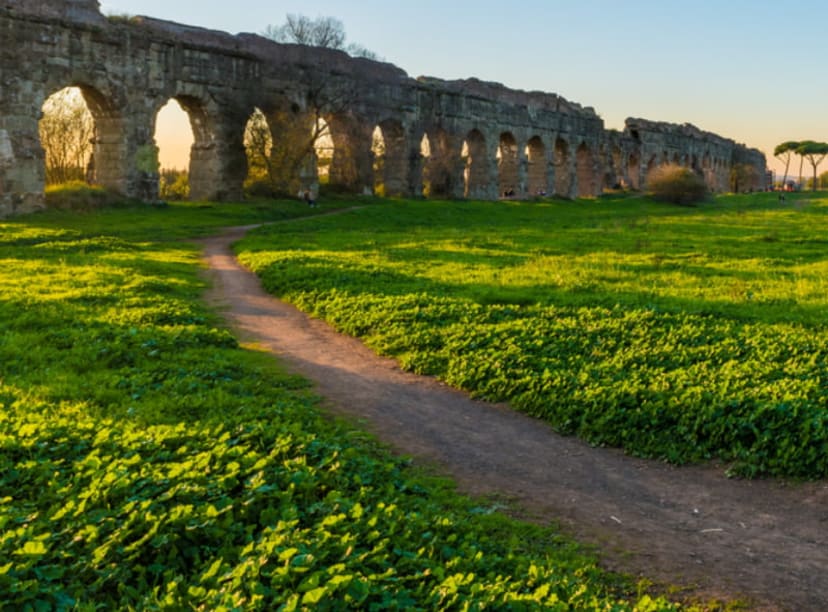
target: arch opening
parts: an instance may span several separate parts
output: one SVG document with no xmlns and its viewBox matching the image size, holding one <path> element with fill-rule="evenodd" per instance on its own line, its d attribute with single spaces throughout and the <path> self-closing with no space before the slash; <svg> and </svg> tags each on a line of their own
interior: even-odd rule
<svg viewBox="0 0 828 612">
<path fill-rule="evenodd" d="M 193 116 L 179 99 L 171 98 L 157 112 L 155 121 L 154 140 L 156 149 L 159 197 L 166 200 L 186 200 L 190 197 L 191 160 L 196 140 Z"/>
<path fill-rule="evenodd" d="M 330 124 L 323 118 L 319 117 L 316 123 L 314 142 L 314 147 L 316 159 L 317 179 L 319 184 L 327 186 L 331 181 L 331 168 L 335 152 L 335 146 Z"/>
<path fill-rule="evenodd" d="M 53 186 L 73 182 L 95 183 L 94 148 L 96 125 L 93 115 L 79 87 L 66 87 L 49 96 L 42 106 L 42 117 L 39 122 L 39 132 L 40 142 L 44 152 L 45 178 L 45 186 Z"/>
<path fill-rule="evenodd" d="M 405 134 L 402 126 L 398 121 L 386 120 L 377 125 L 372 134 L 372 153 L 374 177 L 374 184 L 373 189 L 375 194 L 382 197 L 403 195 L 406 191 L 408 169 L 407 165 L 406 142 Z"/>
<path fill-rule="evenodd" d="M 470 198 L 485 197 L 489 176 L 486 166 L 486 143 L 485 138 L 479 130 L 475 129 L 469 132 L 462 146 L 461 155 L 464 161 L 464 170 L 463 174 L 464 184 L 464 198 Z"/>
<path fill-rule="evenodd" d="M 439 129 L 424 134 L 420 144 L 420 153 L 423 158 L 422 173 L 423 195 L 430 198 L 439 197 L 451 197 L 453 190 L 453 162 L 448 134 L 443 129 Z"/>
<path fill-rule="evenodd" d="M 501 134 L 498 149 L 496 154 L 498 169 L 498 181 L 499 195 L 502 197 L 513 197 L 521 195 L 519 171 L 519 159 L 517 142 L 513 134 L 507 132 Z"/>
<path fill-rule="evenodd" d="M 273 136 L 270 124 L 265 114 L 260 108 L 256 107 L 250 116 L 245 126 L 243 143 L 245 149 L 247 164 L 247 173 L 244 183 L 245 194 L 252 196 L 273 196 L 277 189 L 277 178 L 275 170 L 273 154 Z"/>
<path fill-rule="evenodd" d="M 372 144 L 371 148 L 373 164 L 374 180 L 373 190 L 375 195 L 385 196 L 385 185 L 384 180 L 386 157 L 386 148 L 385 139 L 381 128 L 379 125 L 374 128 L 372 135 Z"/>
</svg>

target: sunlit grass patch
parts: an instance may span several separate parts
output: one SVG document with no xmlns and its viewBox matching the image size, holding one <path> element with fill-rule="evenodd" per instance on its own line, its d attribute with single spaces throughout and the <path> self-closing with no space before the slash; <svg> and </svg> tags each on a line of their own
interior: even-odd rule
<svg viewBox="0 0 828 612">
<path fill-rule="evenodd" d="M 581 551 L 549 529 L 515 523 L 458 496 L 448 486 L 411 471 L 405 460 L 390 456 L 365 434 L 323 417 L 306 381 L 285 373 L 260 351 L 239 344 L 200 300 L 205 289 L 199 246 L 189 241 L 225 226 L 298 217 L 308 211 L 278 204 L 106 209 L 80 215 L 52 212 L 0 224 L 0 588 L 0 609 L 162 609 L 419 608 L 674 609 L 668 602 L 635 592 L 631 581 L 605 573 Z"/>
<path fill-rule="evenodd" d="M 825 247 L 828 243 L 828 201 L 809 195 L 780 204 L 773 193 L 723 197 L 694 209 L 657 204 L 641 199 L 533 203 L 407 202 L 256 232 L 238 246 L 242 260 L 260 274 L 266 287 L 418 372 L 430 374 L 488 399 L 509 402 L 569 433 L 576 433 L 596 444 L 620 445 L 632 453 L 679 462 L 719 457 L 741 474 L 771 474 L 817 478 L 828 474 L 828 400 L 823 384 L 828 368 L 828 339 Z"/>
</svg>

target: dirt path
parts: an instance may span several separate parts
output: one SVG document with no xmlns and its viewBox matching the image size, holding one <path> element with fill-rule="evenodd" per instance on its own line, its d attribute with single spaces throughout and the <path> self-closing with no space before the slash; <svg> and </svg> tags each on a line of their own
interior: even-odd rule
<svg viewBox="0 0 828 612">
<path fill-rule="evenodd" d="M 309 378 L 334 411 L 360 419 L 370 431 L 402 453 L 434 465 L 457 481 L 461 490 L 476 495 L 493 495 L 515 505 L 530 519 L 557 523 L 582 542 L 598 545 L 605 566 L 669 584 L 689 585 L 704 596 L 749 597 L 755 610 L 828 611 L 828 483 L 789 485 L 774 481 L 727 480 L 719 467 L 676 468 L 660 463 L 629 458 L 616 451 L 592 448 L 576 439 L 558 436 L 545 424 L 499 406 L 476 401 L 431 379 L 402 372 L 393 361 L 379 358 L 355 340 L 336 334 L 326 325 L 265 294 L 256 277 L 238 265 L 229 247 L 250 228 L 236 228 L 203 243 L 214 282 L 208 298 L 245 340 L 255 341 L 273 352 L 295 372 Z"/>
</svg>

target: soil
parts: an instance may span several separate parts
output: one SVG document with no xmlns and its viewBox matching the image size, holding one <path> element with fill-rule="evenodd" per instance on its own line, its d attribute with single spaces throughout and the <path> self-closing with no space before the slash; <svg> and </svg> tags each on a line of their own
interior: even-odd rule
<svg viewBox="0 0 828 612">
<path fill-rule="evenodd" d="M 680 596 L 742 600 L 752 610 L 828 611 L 828 483 L 728 479 L 723 465 L 679 467 L 630 457 L 614 449 L 594 448 L 577 439 L 556 434 L 547 424 L 512 411 L 506 406 L 476 401 L 436 380 L 403 372 L 393 360 L 380 358 L 355 339 L 337 334 L 325 324 L 264 293 L 257 278 L 238 264 L 230 248 L 250 227 L 243 227 L 203 241 L 213 284 L 207 300 L 221 311 L 239 337 L 271 351 L 290 370 L 313 381 L 328 410 L 355 420 L 397 451 L 454 479 L 462 492 L 503 504 L 511 514 L 546 524 L 557 524 L 562 531 L 594 549 L 604 567 L 649 579 L 662 588 L 679 586 L 685 589 Z"/>
</svg>

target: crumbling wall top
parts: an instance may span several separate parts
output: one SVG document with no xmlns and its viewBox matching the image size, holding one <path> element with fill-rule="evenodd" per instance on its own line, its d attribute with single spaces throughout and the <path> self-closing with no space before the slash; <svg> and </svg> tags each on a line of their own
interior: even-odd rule
<svg viewBox="0 0 828 612">
<path fill-rule="evenodd" d="M 63 19 L 76 22 L 101 24 L 106 21 L 100 12 L 99 0 L 0 0 L 0 7 L 18 13 L 56 19 Z"/>
<path fill-rule="evenodd" d="M 511 89 L 500 83 L 484 81 L 474 78 L 448 81 L 433 77 L 421 76 L 416 79 L 420 84 L 434 89 L 478 97 L 518 106 L 522 106 L 574 115 L 589 119 L 600 120 L 593 107 L 585 107 L 577 103 L 569 101 L 556 94 L 537 91 L 528 92 L 523 90 Z"/>
</svg>

